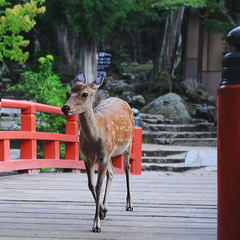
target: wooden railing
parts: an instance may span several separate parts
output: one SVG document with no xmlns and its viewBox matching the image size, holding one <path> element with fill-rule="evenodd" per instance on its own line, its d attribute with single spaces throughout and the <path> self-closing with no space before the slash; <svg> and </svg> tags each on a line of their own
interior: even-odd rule
<svg viewBox="0 0 240 240">
<path fill-rule="evenodd" d="M 44 168 L 54 168 L 69 169 L 72 171 L 78 171 L 85 168 L 83 161 L 79 160 L 79 149 L 78 126 L 78 116 L 76 115 L 66 117 L 66 129 L 65 134 L 42 132 L 36 131 L 36 113 L 41 112 L 59 115 L 63 115 L 60 108 L 28 101 L 24 101 L 5 99 L 1 99 L 0 108 L 12 108 L 21 109 L 21 126 L 20 131 L 0 131 L 0 172 L 7 172 L 17 170 L 26 170 L 30 173 L 39 172 L 39 169 Z M 141 174 L 142 154 L 142 128 L 135 128 L 130 162 L 132 166 L 130 170 L 132 174 Z M 16 160 L 10 160 L 10 140 L 20 140 L 20 159 Z M 112 159 L 115 170 L 115 173 L 120 174 L 124 173 L 124 163 L 123 156 L 117 156 Z M 37 159 L 37 141 L 41 141 L 44 141 L 44 155 L 43 159 Z M 60 142 L 65 142 L 65 159 L 60 158 Z M 96 165 L 94 169 L 98 169 Z"/>
</svg>

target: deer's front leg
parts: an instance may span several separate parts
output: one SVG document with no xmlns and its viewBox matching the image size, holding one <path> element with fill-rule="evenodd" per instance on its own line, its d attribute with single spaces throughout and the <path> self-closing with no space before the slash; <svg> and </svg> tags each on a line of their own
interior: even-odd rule
<svg viewBox="0 0 240 240">
<path fill-rule="evenodd" d="M 105 192 L 103 202 L 103 206 L 101 207 L 100 214 L 100 219 L 103 220 L 106 216 L 106 214 L 108 210 L 108 201 L 109 191 L 111 187 L 112 180 L 114 175 L 114 170 L 111 160 L 109 163 L 108 169 L 106 175 L 107 175 L 106 184 Z"/>
<path fill-rule="evenodd" d="M 93 223 L 92 231 L 95 232 L 101 232 L 100 219 L 100 211 L 101 205 L 100 201 L 102 186 L 103 181 L 107 171 L 108 167 L 108 159 L 103 159 L 99 164 L 98 171 L 98 175 L 96 187 L 96 208 L 95 215 Z"/>
<path fill-rule="evenodd" d="M 84 160 L 85 165 L 87 173 L 88 179 L 88 185 L 89 189 L 91 192 L 96 203 L 96 195 L 94 183 L 94 172 L 93 165 L 94 165 L 92 161 Z"/>
</svg>

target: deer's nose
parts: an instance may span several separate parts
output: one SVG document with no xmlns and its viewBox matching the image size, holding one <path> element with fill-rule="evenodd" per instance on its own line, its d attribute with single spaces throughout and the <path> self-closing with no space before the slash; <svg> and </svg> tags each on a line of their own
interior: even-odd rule
<svg viewBox="0 0 240 240">
<path fill-rule="evenodd" d="M 70 107 L 68 105 L 64 105 L 61 109 L 62 113 L 63 112 L 66 116 L 70 110 Z"/>
</svg>

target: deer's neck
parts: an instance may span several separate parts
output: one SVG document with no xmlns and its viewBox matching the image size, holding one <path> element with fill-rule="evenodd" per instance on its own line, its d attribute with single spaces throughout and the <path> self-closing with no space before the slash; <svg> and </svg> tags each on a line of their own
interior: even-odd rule
<svg viewBox="0 0 240 240">
<path fill-rule="evenodd" d="M 96 121 L 94 114 L 92 109 L 91 109 L 85 112 L 80 115 L 81 135 L 84 139 L 86 141 L 97 141 L 99 137 L 99 132 Z"/>
</svg>

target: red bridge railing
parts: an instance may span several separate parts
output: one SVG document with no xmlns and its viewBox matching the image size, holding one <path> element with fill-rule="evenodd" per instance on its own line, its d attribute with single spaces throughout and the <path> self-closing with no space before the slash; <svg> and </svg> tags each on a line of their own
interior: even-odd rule
<svg viewBox="0 0 240 240">
<path fill-rule="evenodd" d="M 0 108 L 12 108 L 21 109 L 21 127 L 20 131 L 0 131 L 0 172 L 7 172 L 17 170 L 26 170 L 30 173 L 37 172 L 42 168 L 54 168 L 71 169 L 71 171 L 78 171 L 85 168 L 83 161 L 79 160 L 78 116 L 76 115 L 66 117 L 66 129 L 65 134 L 42 132 L 36 131 L 36 113 L 41 112 L 59 115 L 63 115 L 59 107 L 55 107 L 47 105 L 27 101 L 23 101 L 6 99 L 2 99 L 0 103 Z M 130 160 L 131 166 L 130 170 L 132 174 L 141 174 L 142 154 L 142 128 L 135 128 L 133 140 L 132 151 Z M 10 160 L 10 140 L 20 140 L 20 159 L 16 160 Z M 117 156 L 112 159 L 116 174 L 120 174 L 124 173 L 124 163 L 123 156 Z M 44 141 L 44 155 L 43 159 L 37 159 L 37 141 L 40 140 Z M 60 142 L 65 142 L 65 159 L 60 158 Z"/>
</svg>

